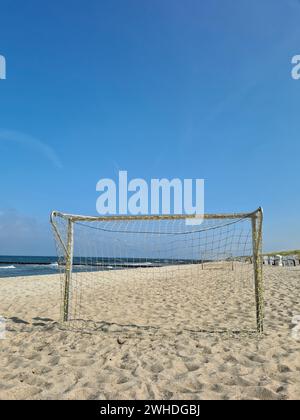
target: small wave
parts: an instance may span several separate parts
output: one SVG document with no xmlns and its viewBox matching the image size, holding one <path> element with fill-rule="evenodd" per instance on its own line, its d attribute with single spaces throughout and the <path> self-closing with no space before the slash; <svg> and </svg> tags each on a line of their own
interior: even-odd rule
<svg viewBox="0 0 300 420">
<path fill-rule="evenodd" d="M 133 263 L 129 262 L 128 265 L 129 266 L 135 267 L 135 266 L 139 267 L 146 266 L 150 266 L 154 264 L 151 262 L 139 262 Z"/>
<path fill-rule="evenodd" d="M 9 265 L 11 266 L 0 266 L 0 269 L 13 269 L 17 268 L 13 265 Z"/>
<path fill-rule="evenodd" d="M 59 266 L 57 262 L 55 262 L 48 265 L 52 268 L 58 268 Z"/>
</svg>

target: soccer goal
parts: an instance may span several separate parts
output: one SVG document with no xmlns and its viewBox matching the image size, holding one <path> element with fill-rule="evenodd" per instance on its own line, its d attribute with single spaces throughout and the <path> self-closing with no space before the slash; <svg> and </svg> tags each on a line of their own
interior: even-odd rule
<svg viewBox="0 0 300 420">
<path fill-rule="evenodd" d="M 92 217 L 67 214 L 56 211 L 51 212 L 51 222 L 55 237 L 61 274 L 61 318 L 63 322 L 79 322 L 86 326 L 91 325 L 110 328 L 130 327 L 151 329 L 168 328 L 178 331 L 186 330 L 195 331 L 263 331 L 263 317 L 264 307 L 262 261 L 262 209 L 249 213 L 221 214 L 204 214 L 200 223 L 196 223 L 197 215 L 117 216 Z"/>
</svg>

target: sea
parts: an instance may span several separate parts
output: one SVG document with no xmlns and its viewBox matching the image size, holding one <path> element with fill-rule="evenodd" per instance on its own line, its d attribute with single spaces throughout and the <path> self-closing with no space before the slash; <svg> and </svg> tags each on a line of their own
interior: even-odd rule
<svg viewBox="0 0 300 420">
<path fill-rule="evenodd" d="M 59 273 L 59 268 L 57 260 L 57 257 L 53 257 L 49 256 L 45 257 L 33 256 L 0 256 L 0 278 L 7 277 L 27 276 L 36 275 L 47 275 L 52 274 Z"/>
<path fill-rule="evenodd" d="M 54 256 L 0 256 L 0 278 L 11 277 L 40 275 L 58 274 L 64 267 L 58 264 L 58 259 Z M 88 259 L 86 258 L 74 257 L 73 262 L 73 272 L 116 270 L 127 268 L 135 268 L 158 267 L 177 264 L 191 264 L 199 263 L 199 261 L 191 260 L 169 259 L 117 258 L 101 258 L 101 260 L 92 257 Z"/>
</svg>

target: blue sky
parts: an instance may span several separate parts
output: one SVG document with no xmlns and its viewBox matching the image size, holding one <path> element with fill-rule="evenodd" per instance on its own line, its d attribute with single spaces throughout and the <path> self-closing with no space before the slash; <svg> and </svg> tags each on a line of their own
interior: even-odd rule
<svg viewBox="0 0 300 420">
<path fill-rule="evenodd" d="M 130 178 L 204 178 L 206 182 L 206 212 L 248 211 L 262 205 L 265 212 L 265 249 L 300 248 L 299 133 L 300 80 L 292 80 L 292 56 L 300 53 L 300 2 L 295 0 L 226 1 L 222 0 L 174 0 L 52 1 L 31 0 L 23 1 L 2 0 L 0 8 L 0 54 L 6 57 L 8 78 L 0 82 L 0 254 L 54 254 L 54 248 L 48 221 L 49 210 L 56 209 L 77 213 L 95 214 L 96 184 L 100 178 L 117 178 L 118 170 L 127 170 Z"/>
</svg>

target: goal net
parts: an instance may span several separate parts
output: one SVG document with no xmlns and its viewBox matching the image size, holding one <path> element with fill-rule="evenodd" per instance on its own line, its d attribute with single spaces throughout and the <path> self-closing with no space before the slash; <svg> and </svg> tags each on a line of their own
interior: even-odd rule
<svg viewBox="0 0 300 420">
<path fill-rule="evenodd" d="M 153 216 L 128 216 L 94 217 L 71 215 L 54 211 L 51 215 L 51 221 L 56 241 L 61 278 L 61 320 L 84 328 L 115 329 L 129 328 L 144 329 L 171 329 L 177 331 L 263 331 L 263 289 L 261 248 L 262 236 L 262 212 L 260 208 L 256 212 L 244 214 L 204 215 L 202 224 L 186 224 L 187 215 Z"/>
</svg>

